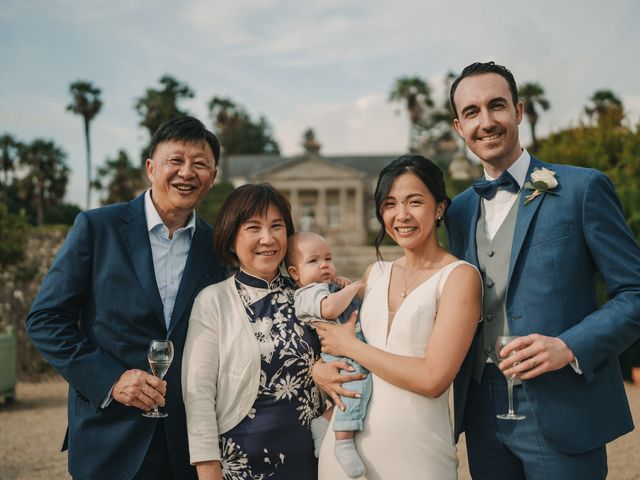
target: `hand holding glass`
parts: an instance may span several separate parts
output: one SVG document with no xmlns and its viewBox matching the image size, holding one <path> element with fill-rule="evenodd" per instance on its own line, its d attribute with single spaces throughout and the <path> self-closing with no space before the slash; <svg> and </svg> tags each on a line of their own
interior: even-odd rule
<svg viewBox="0 0 640 480">
<path fill-rule="evenodd" d="M 524 415 L 516 414 L 513 407 L 513 393 L 514 375 L 507 376 L 508 402 L 508 413 L 495 415 L 498 419 L 511 420 L 521 420 L 526 418 Z M 503 360 L 508 357 L 502 357 L 500 353 L 503 347 L 504 347 L 512 341 L 518 338 L 517 336 L 498 336 L 496 342 L 496 353 L 499 359 Z M 509 355 L 510 356 L 516 353 L 516 350 L 512 350 Z"/>
<path fill-rule="evenodd" d="M 174 351 L 172 342 L 168 340 L 152 340 L 148 350 L 148 360 L 152 373 L 158 378 L 163 379 L 172 362 Z M 159 410 L 157 403 L 152 411 L 142 413 L 143 416 L 153 418 L 163 418 L 169 416 L 166 412 Z"/>
</svg>

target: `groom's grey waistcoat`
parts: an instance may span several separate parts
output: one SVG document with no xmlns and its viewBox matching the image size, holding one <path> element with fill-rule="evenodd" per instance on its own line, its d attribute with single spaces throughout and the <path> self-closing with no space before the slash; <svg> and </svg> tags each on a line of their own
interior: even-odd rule
<svg viewBox="0 0 640 480">
<path fill-rule="evenodd" d="M 497 336 L 509 334 L 508 325 L 505 319 L 505 297 L 509 265 L 512 249 L 513 237 L 517 216 L 519 201 L 515 202 L 492 240 L 488 239 L 485 229 L 485 211 L 484 202 L 480 201 L 480 213 L 476 228 L 477 254 L 480 268 L 484 278 L 483 321 L 480 337 L 480 344 L 474 359 L 473 376 L 474 380 L 480 382 L 488 356 L 496 363 L 495 342 Z"/>
<path fill-rule="evenodd" d="M 580 360 L 581 376 L 568 365 L 523 382 L 521 388 L 535 416 L 537 431 L 559 451 L 570 454 L 589 452 L 632 430 L 633 424 L 617 357 L 640 336 L 640 249 L 625 221 L 619 199 L 611 182 L 604 174 L 595 170 L 557 164 L 547 164 L 532 156 L 526 178 L 536 169 L 546 168 L 555 172 L 559 183 L 555 189 L 524 205 L 526 190 L 520 194 L 505 296 L 506 313 L 511 334 L 523 336 L 534 334 L 560 338 Z M 451 252 L 456 256 L 480 267 L 476 235 L 480 203 L 478 194 L 471 188 L 454 198 L 446 213 Z M 476 337 L 455 381 L 454 394 L 456 435 L 461 433 L 473 418 L 477 392 L 470 385 L 476 351 L 482 348 L 479 328 Z M 596 285 L 598 276 L 603 277 L 609 300 L 599 307 Z"/>
</svg>

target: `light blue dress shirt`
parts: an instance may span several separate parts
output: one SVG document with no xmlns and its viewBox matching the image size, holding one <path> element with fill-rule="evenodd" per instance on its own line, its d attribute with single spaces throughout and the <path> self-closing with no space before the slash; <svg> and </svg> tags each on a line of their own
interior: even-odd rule
<svg viewBox="0 0 640 480">
<path fill-rule="evenodd" d="M 173 238 L 169 238 L 169 230 L 162 221 L 151 199 L 151 189 L 145 193 L 145 212 L 152 254 L 156 281 L 162 302 L 165 324 L 168 330 L 179 287 L 185 267 L 195 227 L 195 210 L 191 215 L 187 225 L 174 231 Z"/>
<path fill-rule="evenodd" d="M 181 279 L 183 274 L 195 227 L 195 210 L 192 214 L 186 226 L 174 231 L 173 239 L 169 239 L 169 231 L 162 221 L 151 199 L 150 189 L 146 191 L 144 199 L 145 213 L 151 248 L 156 281 L 163 305 L 163 311 L 165 324 L 168 331 Z M 101 405 L 103 409 L 110 405 L 112 398 L 113 385 Z"/>
</svg>

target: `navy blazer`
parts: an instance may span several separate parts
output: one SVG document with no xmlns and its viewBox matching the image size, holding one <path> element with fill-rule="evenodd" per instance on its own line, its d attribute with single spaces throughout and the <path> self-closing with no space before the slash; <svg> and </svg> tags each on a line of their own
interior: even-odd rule
<svg viewBox="0 0 640 480">
<path fill-rule="evenodd" d="M 524 382 L 522 387 L 535 412 L 537 422 L 545 438 L 560 451 L 571 453 L 585 452 L 602 445 L 634 429 L 618 362 L 618 355 L 640 337 L 640 248 L 625 222 L 620 204 L 610 180 L 598 170 L 544 163 L 532 156 L 527 178 L 533 169 L 545 167 L 556 172 L 559 186 L 524 206 L 525 196 L 532 191 L 524 190 L 520 196 L 505 296 L 506 317 L 511 334 L 520 336 L 534 333 L 561 338 L 575 354 L 583 374 L 579 375 L 569 366 Z M 479 197 L 471 188 L 454 198 L 446 218 L 451 250 L 453 254 L 478 266 L 476 231 L 480 204 Z M 464 430 L 463 419 L 468 385 L 471 380 L 472 361 L 477 343 L 477 337 L 454 383 L 456 437 Z M 597 297 L 597 278 L 599 274 L 604 280 L 609 301 L 600 306 Z"/>
<path fill-rule="evenodd" d="M 165 377 L 167 384 L 165 429 L 175 477 L 183 479 L 195 478 L 195 470 L 189 463 L 185 415 L 181 389 L 181 366 L 183 349 L 192 303 L 201 289 L 224 278 L 225 270 L 218 262 L 212 250 L 212 227 L 198 218 L 168 331 L 165 325 L 162 301 L 157 287 L 144 208 L 144 194 L 129 202 L 80 213 L 44 281 L 27 318 L 27 332 L 44 357 L 69 383 L 68 408 L 68 428 L 64 446 L 69 448 L 69 470 L 75 479 L 129 479 L 137 472 L 148 449 L 158 420 L 142 417 L 141 410 L 112 401 L 104 410 L 101 405 L 120 375 L 129 368 L 149 371 L 147 352 L 150 340 L 169 338 L 176 348 L 173 361 Z"/>
</svg>

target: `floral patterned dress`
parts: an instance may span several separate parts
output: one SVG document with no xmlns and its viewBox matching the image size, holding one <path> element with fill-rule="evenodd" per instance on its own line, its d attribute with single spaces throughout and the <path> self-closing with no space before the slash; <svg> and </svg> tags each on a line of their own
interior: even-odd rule
<svg viewBox="0 0 640 480">
<path fill-rule="evenodd" d="M 318 358 L 320 346 L 317 336 L 310 327 L 296 318 L 293 306 L 293 284 L 287 277 L 279 276 L 270 283 L 240 270 L 235 277 L 237 290 L 242 300 L 259 344 L 261 359 L 260 383 L 258 396 L 249 414 L 237 426 L 220 436 L 223 476 L 225 480 L 251 479 L 256 480 L 315 480 L 317 476 L 317 460 L 314 456 L 310 425 L 311 420 L 321 414 L 320 394 L 311 377 L 311 368 Z"/>
</svg>

